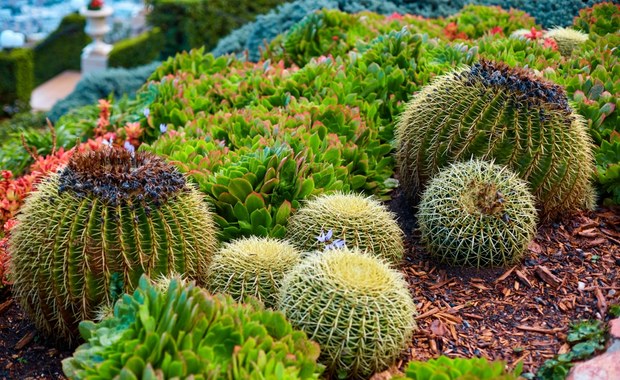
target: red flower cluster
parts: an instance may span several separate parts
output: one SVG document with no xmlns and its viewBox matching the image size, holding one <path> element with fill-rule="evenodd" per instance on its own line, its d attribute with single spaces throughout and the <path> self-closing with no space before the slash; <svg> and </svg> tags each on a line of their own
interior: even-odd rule
<svg viewBox="0 0 620 380">
<path fill-rule="evenodd" d="M 102 0 L 91 0 L 88 5 L 88 10 L 100 10 L 104 5 L 104 1 Z"/>
</svg>

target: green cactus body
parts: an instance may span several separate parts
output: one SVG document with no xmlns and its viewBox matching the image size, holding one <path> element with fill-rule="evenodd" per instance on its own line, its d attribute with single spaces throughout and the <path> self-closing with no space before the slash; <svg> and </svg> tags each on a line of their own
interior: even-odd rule
<svg viewBox="0 0 620 380">
<path fill-rule="evenodd" d="M 319 352 L 318 344 L 310 341 L 303 332 L 294 330 L 280 312 L 266 311 L 257 301 L 243 305 L 235 303 L 231 297 L 221 295 L 213 296 L 193 284 L 175 278 L 152 285 L 144 275 L 139 281 L 139 286 L 132 295 L 125 294 L 115 305 L 113 314 L 98 323 L 87 321 L 80 323 L 80 332 L 86 343 L 78 347 L 73 356 L 63 360 L 63 371 L 70 380 L 91 379 L 279 379 L 285 380 L 318 379 L 323 367 L 316 363 Z"/>
<path fill-rule="evenodd" d="M 555 28 L 550 30 L 545 33 L 544 37 L 551 38 L 556 41 L 559 50 L 563 57 L 567 57 L 571 56 L 572 52 L 588 40 L 589 36 L 583 32 L 572 29 L 566 28 Z"/>
<path fill-rule="evenodd" d="M 496 164 L 507 166 L 528 182 L 543 217 L 550 218 L 564 212 L 584 207 L 592 203 L 592 189 L 590 181 L 594 172 L 592 146 L 583 118 L 575 113 L 569 105 L 563 88 L 539 78 L 524 69 L 514 69 L 503 64 L 484 61 L 442 76 L 426 87 L 411 100 L 397 127 L 398 150 L 397 155 L 400 179 L 408 196 L 415 201 L 431 177 L 450 163 L 467 160 L 473 157 L 494 160 Z"/>
<path fill-rule="evenodd" d="M 478 160 L 473 160 L 468 162 L 455 164 L 441 171 L 430 182 L 422 196 L 417 216 L 422 239 L 430 253 L 441 261 L 453 265 L 482 267 L 487 266 L 503 266 L 513 264 L 521 258 L 535 233 L 537 216 L 533 198 L 525 182 L 507 168 Z"/>
<path fill-rule="evenodd" d="M 209 271 L 208 284 L 211 291 L 230 294 L 235 300 L 242 301 L 248 295 L 254 296 L 263 302 L 266 307 L 274 307 L 277 302 L 278 292 L 284 275 L 292 269 L 301 259 L 301 253 L 292 245 L 288 242 L 271 238 L 248 237 L 236 240 L 225 245 L 214 257 Z"/>
<path fill-rule="evenodd" d="M 406 283 L 400 272 L 392 269 L 381 260 L 355 249 L 335 249 L 307 257 L 285 277 L 281 290 L 279 306 L 293 326 L 304 331 L 321 346 L 321 355 L 319 359 L 327 368 L 327 375 L 336 378 L 365 378 L 392 365 L 411 338 L 415 325 L 415 307 Z"/>
<path fill-rule="evenodd" d="M 182 273 L 190 278 L 205 278 L 212 253 L 216 247 L 216 230 L 211 214 L 199 192 L 186 184 L 184 177 L 163 160 L 150 154 L 138 153 L 133 157 L 123 150 L 106 149 L 98 152 L 74 155 L 67 167 L 38 186 L 36 191 L 28 198 L 18 218 L 18 224 L 12 232 L 9 246 L 12 257 L 12 270 L 15 295 L 40 330 L 69 341 L 76 336 L 78 321 L 93 318 L 98 308 L 113 301 L 115 294 L 135 288 L 141 274 Z"/>
<path fill-rule="evenodd" d="M 338 193 L 323 195 L 309 201 L 290 218 L 286 237 L 303 252 L 323 251 L 325 244 L 316 238 L 331 229 L 334 239 L 342 239 L 348 248 L 356 247 L 388 261 L 393 265 L 399 265 L 404 255 L 403 234 L 394 217 L 382 204 L 372 198 L 354 194 Z"/>
</svg>

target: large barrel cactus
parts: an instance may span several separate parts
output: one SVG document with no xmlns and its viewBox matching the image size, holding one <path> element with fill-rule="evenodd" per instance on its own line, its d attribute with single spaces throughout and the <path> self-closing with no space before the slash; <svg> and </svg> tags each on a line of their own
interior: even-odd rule
<svg viewBox="0 0 620 380">
<path fill-rule="evenodd" d="M 326 365 L 329 378 L 367 378 L 376 372 L 384 370 L 393 364 L 410 340 L 415 326 L 415 306 L 401 273 L 391 268 L 381 260 L 357 249 L 336 249 L 309 256 L 284 277 L 278 306 L 293 326 L 304 331 L 321 346 L 320 361 Z"/>
<path fill-rule="evenodd" d="M 565 211 L 592 206 L 593 192 L 590 180 L 594 172 L 592 146 L 583 119 L 572 110 L 562 87 L 541 79 L 528 70 L 510 67 L 504 64 L 482 60 L 472 66 L 457 70 L 438 78 L 414 97 L 401 117 L 397 129 L 397 157 L 401 182 L 410 198 L 415 202 L 429 180 L 442 168 L 454 162 L 467 160 L 471 158 L 494 159 L 496 164 L 507 166 L 528 182 L 543 217 L 547 219 Z"/>
<path fill-rule="evenodd" d="M 518 261 L 526 250 L 536 231 L 536 211 L 533 198 L 525 182 L 509 169 L 479 160 L 474 160 L 464 163 L 456 163 L 444 169 L 432 179 L 422 196 L 417 216 L 422 239 L 430 253 L 441 261 L 452 265 L 481 267 L 510 265 Z"/>
<path fill-rule="evenodd" d="M 69 340 L 76 336 L 78 321 L 92 318 L 100 306 L 108 304 L 124 291 L 134 289 L 142 273 L 154 275 L 175 272 L 200 280 L 206 276 L 210 259 L 216 247 L 216 230 L 211 214 L 199 192 L 187 184 L 182 174 L 158 157 L 145 153 L 131 154 L 125 151 L 107 148 L 101 151 L 74 155 L 66 168 L 43 181 L 27 200 L 18 219 L 18 224 L 12 231 L 9 247 L 12 258 L 11 268 L 14 282 L 13 293 L 41 331 Z"/>
<path fill-rule="evenodd" d="M 86 343 L 78 347 L 73 356 L 63 360 L 63 371 L 70 380 L 91 379 L 276 379 L 289 380 L 318 379 L 323 368 L 316 363 L 319 351 L 318 345 L 310 341 L 303 332 L 294 330 L 281 313 L 264 310 L 259 303 L 237 304 L 229 296 L 213 295 L 191 283 L 174 278 L 165 286 L 163 282 L 153 285 L 143 276 L 133 295 L 125 294 L 115 305 L 113 314 L 98 323 L 85 321 L 80 324 L 80 331 Z"/>
</svg>

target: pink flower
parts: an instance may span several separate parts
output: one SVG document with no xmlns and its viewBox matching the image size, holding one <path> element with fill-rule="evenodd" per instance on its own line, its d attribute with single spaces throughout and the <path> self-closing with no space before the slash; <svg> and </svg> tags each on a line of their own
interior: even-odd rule
<svg viewBox="0 0 620 380">
<path fill-rule="evenodd" d="M 497 26 L 494 26 L 490 31 L 491 34 L 493 35 L 500 34 L 498 35 L 503 35 L 503 31 L 501 27 Z"/>
<path fill-rule="evenodd" d="M 524 38 L 525 37 L 532 40 L 536 40 L 542 37 L 543 35 L 543 30 L 539 31 L 534 27 L 532 27 L 529 33 L 524 34 Z"/>
<path fill-rule="evenodd" d="M 395 20 L 402 20 L 403 18 L 404 17 L 400 14 L 396 12 L 395 12 L 385 18 L 390 21 Z"/>
</svg>

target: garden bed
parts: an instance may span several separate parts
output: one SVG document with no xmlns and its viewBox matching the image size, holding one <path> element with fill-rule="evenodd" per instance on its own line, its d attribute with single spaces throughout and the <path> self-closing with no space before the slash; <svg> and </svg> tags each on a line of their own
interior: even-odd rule
<svg viewBox="0 0 620 380">
<path fill-rule="evenodd" d="M 620 268 L 620 210 L 608 208 L 577 214 L 560 221 L 541 225 L 524 261 L 515 267 L 477 270 L 449 268 L 433 264 L 425 250 L 420 246 L 412 214 L 408 213 L 405 201 L 397 196 L 390 206 L 398 214 L 401 226 L 407 233 L 407 258 L 402 268 L 407 277 L 419 311 L 417 332 L 399 364 L 403 365 L 410 359 L 424 360 L 441 355 L 456 357 L 469 357 L 482 356 L 490 359 L 506 361 L 511 367 L 522 361 L 526 372 L 534 372 L 546 360 L 567 350 L 566 335 L 570 323 L 582 319 L 600 319 L 605 316 L 608 305 L 620 302 L 620 285 L 618 281 Z M 71 350 L 42 340 L 19 307 L 6 291 L 0 300 L 0 379 L 62 379 L 61 360 L 71 355 Z"/>
</svg>

